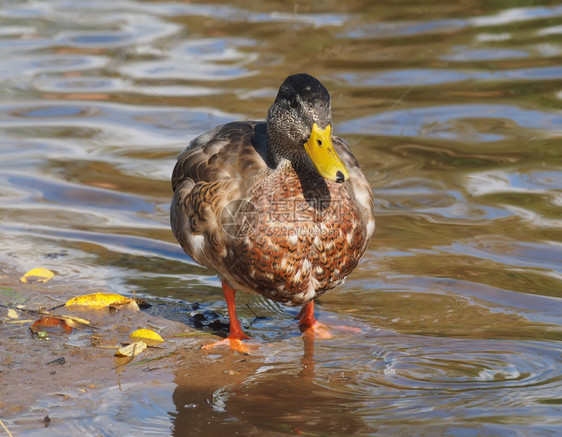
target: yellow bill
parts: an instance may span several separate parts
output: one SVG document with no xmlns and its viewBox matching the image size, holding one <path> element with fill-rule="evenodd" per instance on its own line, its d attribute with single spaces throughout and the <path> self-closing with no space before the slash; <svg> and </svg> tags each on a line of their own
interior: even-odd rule
<svg viewBox="0 0 562 437">
<path fill-rule="evenodd" d="M 304 146 L 315 167 L 321 176 L 327 179 L 340 183 L 342 183 L 349 178 L 349 173 L 343 162 L 336 152 L 333 145 L 331 137 L 331 125 L 327 125 L 326 129 L 322 129 L 314 122 L 310 136 Z"/>
</svg>

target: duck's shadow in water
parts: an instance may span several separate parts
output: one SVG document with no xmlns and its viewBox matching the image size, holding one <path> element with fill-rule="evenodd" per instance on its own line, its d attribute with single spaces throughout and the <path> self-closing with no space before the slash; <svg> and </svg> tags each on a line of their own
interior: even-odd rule
<svg viewBox="0 0 562 437">
<path fill-rule="evenodd" d="M 305 333 L 303 337 L 304 351 L 300 364 L 300 371 L 296 372 L 291 367 L 267 365 L 267 370 L 250 372 L 253 366 L 264 369 L 264 362 L 254 362 L 254 358 L 227 351 L 217 360 L 216 367 L 238 369 L 232 377 L 232 382 L 221 386 L 218 380 L 214 386 L 195 386 L 182 383 L 182 377 L 178 374 L 173 399 L 177 412 L 172 414 L 174 422 L 174 435 L 195 435 L 203 432 L 208 435 L 218 435 L 225 432 L 230 435 L 237 433 L 244 434 L 249 430 L 271 432 L 283 434 L 319 433 L 330 433 L 338 435 L 369 432 L 369 428 L 351 405 L 347 405 L 331 390 L 315 380 L 314 335 Z M 246 364 L 249 377 L 242 376 Z"/>
</svg>

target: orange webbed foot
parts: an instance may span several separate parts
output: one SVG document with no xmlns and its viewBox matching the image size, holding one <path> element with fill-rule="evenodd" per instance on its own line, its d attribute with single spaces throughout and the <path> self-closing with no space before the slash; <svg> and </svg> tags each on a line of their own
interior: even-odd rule
<svg viewBox="0 0 562 437">
<path fill-rule="evenodd" d="M 243 339 L 236 338 L 232 338 L 228 337 L 218 341 L 202 346 L 202 349 L 208 350 L 213 349 L 216 347 L 225 346 L 229 346 L 231 350 L 239 352 L 245 354 L 250 354 L 252 347 L 242 341 L 245 339 L 251 338 L 245 335 Z"/>
<path fill-rule="evenodd" d="M 240 323 L 236 315 L 235 300 L 235 290 L 229 286 L 227 282 L 223 280 L 222 285 L 228 310 L 230 322 L 230 333 L 228 337 L 222 340 L 206 345 L 202 346 L 202 348 L 207 350 L 224 345 L 228 345 L 232 350 L 246 354 L 250 354 L 250 347 L 242 341 L 250 339 L 243 331 Z"/>
<path fill-rule="evenodd" d="M 303 334 L 312 336 L 319 339 L 330 339 L 334 337 L 333 331 L 336 330 L 356 333 L 361 332 L 361 329 L 347 326 L 329 326 L 317 321 L 314 316 L 314 301 L 312 301 L 303 306 L 296 318 L 299 319 L 299 325 L 300 329 Z"/>
<path fill-rule="evenodd" d="M 303 307 L 297 316 L 299 320 L 299 327 L 302 333 L 308 336 L 309 335 L 321 339 L 329 339 L 334 337 L 330 329 L 325 325 L 317 321 L 314 316 L 314 301 L 312 301 L 303 306 Z"/>
<path fill-rule="evenodd" d="M 334 337 L 334 335 L 331 330 L 328 326 L 319 322 L 315 321 L 315 323 L 311 325 L 307 325 L 301 324 L 300 327 L 301 332 L 305 335 L 310 335 L 316 338 L 321 339 L 330 339 Z"/>
</svg>

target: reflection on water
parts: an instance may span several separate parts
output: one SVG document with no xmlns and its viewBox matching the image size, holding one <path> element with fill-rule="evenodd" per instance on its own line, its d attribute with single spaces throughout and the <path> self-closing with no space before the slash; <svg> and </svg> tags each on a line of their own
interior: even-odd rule
<svg viewBox="0 0 562 437">
<path fill-rule="evenodd" d="M 144 391 L 125 386 L 115 402 L 106 400 L 86 413 L 41 402 L 36 406 L 64 418 L 74 432 L 98 429 L 102 417 L 111 430 L 134 429 L 156 434 L 234 430 L 247 434 L 412 434 L 523 435 L 560 432 L 561 374 L 562 206 L 562 7 L 545 2 L 466 2 L 341 2 L 330 7 L 321 3 L 226 2 L 218 5 L 122 0 L 116 2 L 6 1 L 0 10 L 0 248 L 0 262 L 22 271 L 41 263 L 65 277 L 75 277 L 119 291 L 200 304 L 204 311 L 226 313 L 219 285 L 211 272 L 192 263 L 179 248 L 169 230 L 170 175 L 177 155 L 191 137 L 213 126 L 240 118 L 263 118 L 283 78 L 303 70 L 320 77 L 332 93 L 335 131 L 351 144 L 373 186 L 377 204 L 377 232 L 365 259 L 344 286 L 321 297 L 319 317 L 329 324 L 359 327 L 360 333 L 341 331 L 331 340 L 304 343 L 292 318 L 297 312 L 253 296 L 240 296 L 239 310 L 250 334 L 268 347 L 249 359 L 260 368 L 241 383 L 219 387 L 214 393 L 169 383 Z M 150 427 L 137 419 L 152 416 Z M 131 405 L 115 414 L 117 404 Z"/>
</svg>

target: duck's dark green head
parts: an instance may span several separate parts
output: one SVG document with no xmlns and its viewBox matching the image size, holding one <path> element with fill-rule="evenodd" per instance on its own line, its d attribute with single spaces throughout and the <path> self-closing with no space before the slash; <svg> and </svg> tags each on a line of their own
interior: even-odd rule
<svg viewBox="0 0 562 437">
<path fill-rule="evenodd" d="M 304 151 L 320 175 L 327 179 L 341 183 L 349 178 L 349 172 L 336 152 L 332 142 L 331 132 L 332 126 L 330 96 L 326 88 L 316 78 L 304 73 L 290 76 L 283 82 L 268 115 L 268 136 L 276 143 L 276 152 L 288 156 L 288 159 L 297 159 Z"/>
</svg>

